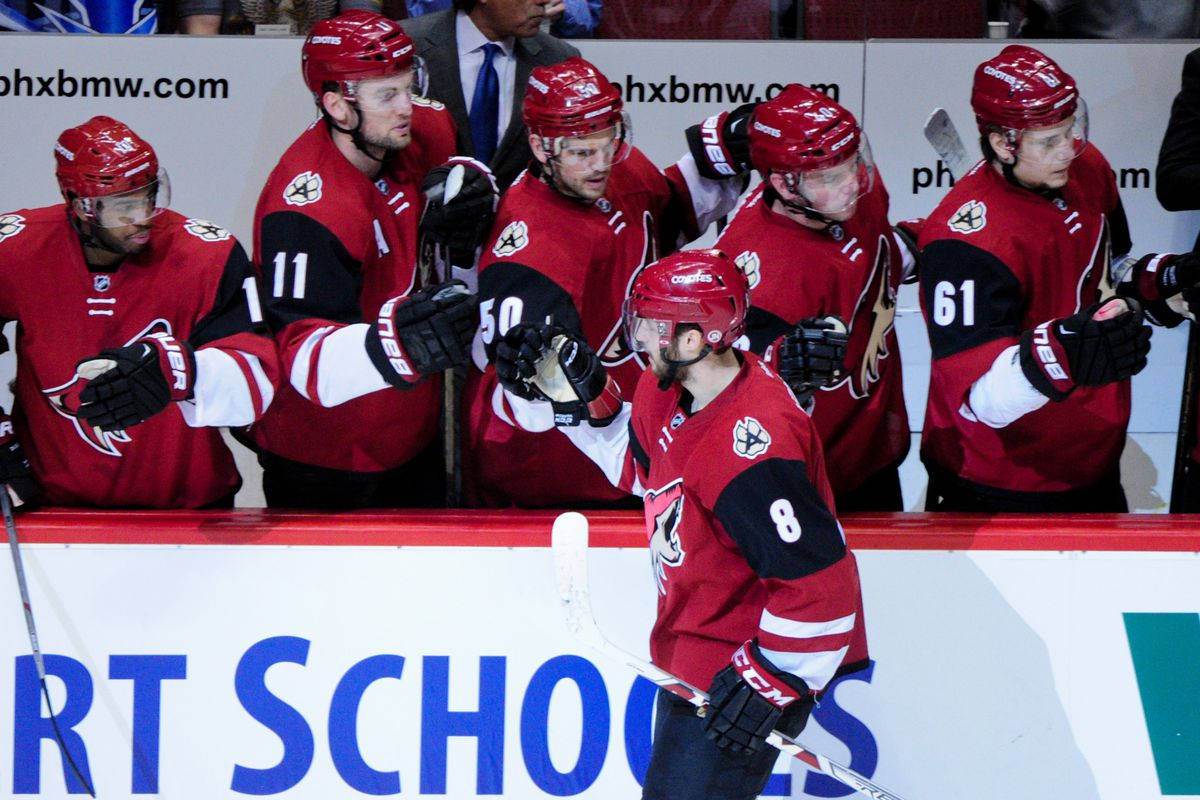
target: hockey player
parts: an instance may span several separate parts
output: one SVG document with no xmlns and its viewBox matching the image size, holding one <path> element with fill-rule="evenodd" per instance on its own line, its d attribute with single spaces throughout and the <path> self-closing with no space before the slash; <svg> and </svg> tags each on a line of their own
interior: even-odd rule
<svg viewBox="0 0 1200 800">
<path fill-rule="evenodd" d="M 66 204 L 0 215 L 0 319 L 16 322 L 16 372 L 13 418 L 0 417 L 0 478 L 20 502 L 38 498 L 52 505 L 140 508 L 230 507 L 241 480 L 217 426 L 246 425 L 260 416 L 273 398 L 278 377 L 275 347 L 262 320 L 256 275 L 242 247 L 227 231 L 210 222 L 168 211 L 170 186 L 151 146 L 122 122 L 99 115 L 62 133 L 55 144 L 56 176 Z"/>
<path fill-rule="evenodd" d="M 273 409 L 249 432 L 264 469 L 264 493 L 270 506 L 341 508 L 439 504 L 444 496 L 436 447 L 429 446 L 437 430 L 442 370 L 465 362 L 476 321 L 474 298 L 461 282 L 434 285 L 418 273 L 418 219 L 425 234 L 473 257 L 475 246 L 461 241 L 485 229 L 494 207 L 495 189 L 486 167 L 469 159 L 456 159 L 430 173 L 426 190 L 447 200 L 427 204 L 421 183 L 429 170 L 452 156 L 454 128 L 443 106 L 414 96 L 413 43 L 395 22 L 372 12 L 353 11 L 317 23 L 303 46 L 302 73 L 322 116 L 289 147 L 271 174 L 259 200 L 255 218 L 256 257 L 263 270 L 266 316 L 277 334 L 285 380 Z M 461 174 L 457 192 L 445 190 L 451 168 Z"/>
<path fill-rule="evenodd" d="M 921 455 L 930 475 L 927 509 L 945 510 L 1098 512 L 1128 510 L 1118 474 L 1130 409 L 1130 377 L 1145 366 L 1150 334 L 1138 303 L 1115 299 L 1110 262 L 1130 249 L 1128 228 L 1109 164 L 1087 137 L 1086 107 L 1073 80 L 1057 63 L 1030 47 L 1013 45 L 977 67 L 971 96 L 985 158 L 955 185 L 927 220 L 921 235 L 921 303 L 929 333 L 933 358 Z"/>
<path fill-rule="evenodd" d="M 794 84 L 755 109 L 749 128 L 750 160 L 764 178 L 720 236 L 715 246 L 732 255 L 749 277 L 752 301 L 746 328 L 750 350 L 766 357 L 803 400 L 814 397 L 813 418 L 822 439 L 829 476 L 840 511 L 903 510 L 898 467 L 909 449 L 909 431 L 903 395 L 900 356 L 893 325 L 899 284 L 914 265 L 909 249 L 896 238 L 888 222 L 888 193 L 874 167 L 866 137 L 851 113 L 820 92 Z"/>
<path fill-rule="evenodd" d="M 632 145 L 630 125 L 618 91 L 591 63 L 576 57 L 556 65 L 534 68 L 522 108 L 535 160 L 504 195 L 480 263 L 480 336 L 472 356 L 479 371 L 469 375 L 464 402 L 467 412 L 465 475 L 473 502 L 484 505 L 552 506 L 609 504 L 623 498 L 594 466 L 559 436 L 536 435 L 554 425 L 550 407 L 504 391 L 487 363 L 500 336 L 518 322 L 551 320 L 584 337 L 619 383 L 632 387 L 645 364 L 624 343 L 620 334 L 620 306 L 637 272 L 660 254 L 692 238 L 735 205 L 742 183 L 730 177 L 747 169 L 727 149 L 730 114 L 720 114 L 708 135 L 709 148 L 693 133 L 691 152 L 662 172 Z M 746 105 L 733 114 L 742 124 L 751 107 Z M 741 140 L 744 161 L 744 125 L 730 140 Z"/>
<path fill-rule="evenodd" d="M 729 347 L 743 332 L 748 300 L 747 279 L 723 252 L 699 250 L 675 253 L 646 268 L 635 280 L 624 314 L 628 341 L 650 360 L 630 404 L 622 404 L 600 360 L 582 338 L 559 327 L 526 322 L 510 330 L 497 349 L 497 367 L 511 389 L 541 393 L 558 403 L 563 422 L 569 414 L 592 423 L 560 428 L 622 488 L 642 496 L 653 571 L 658 586 L 658 613 L 649 644 L 654 663 L 696 686 L 710 686 L 710 707 L 702 720 L 687 703 L 666 692 L 659 693 L 652 754 L 642 797 L 663 800 L 754 798 L 762 791 L 778 754 L 764 739 L 774 727 L 793 737 L 803 730 L 814 701 L 834 677 L 865 667 L 868 656 L 857 567 L 837 520 L 817 430 L 782 380 L 759 357 Z"/>
</svg>

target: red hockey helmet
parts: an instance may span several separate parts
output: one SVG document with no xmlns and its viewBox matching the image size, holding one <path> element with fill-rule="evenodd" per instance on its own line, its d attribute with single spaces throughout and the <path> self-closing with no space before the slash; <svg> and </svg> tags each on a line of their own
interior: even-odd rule
<svg viewBox="0 0 1200 800">
<path fill-rule="evenodd" d="M 993 131 L 1048 127 L 1058 124 L 1075 115 L 1081 104 L 1075 80 L 1054 61 L 1036 49 L 1023 45 L 1009 45 L 1000 54 L 980 64 L 975 71 L 971 99 L 971 103 L 980 132 L 986 134 Z"/>
<path fill-rule="evenodd" d="M 616 129 L 618 149 L 613 161 L 620 161 L 628 151 L 631 140 L 631 130 L 628 118 L 624 112 L 622 98 L 616 87 L 590 63 L 578 56 L 557 64 L 535 67 L 530 75 L 523 102 L 522 118 L 530 133 L 542 139 L 544 151 L 551 156 L 557 155 L 563 138 L 582 137 L 608 129 Z"/>
<path fill-rule="evenodd" d="M 799 84 L 790 84 L 780 94 L 756 107 L 750 124 L 749 137 L 751 162 L 764 176 L 772 172 L 780 173 L 791 191 L 800 196 L 799 206 L 818 215 L 841 215 L 852 211 L 857 200 L 872 189 L 875 170 L 867 140 L 854 116 L 846 109 L 821 92 Z"/>
<path fill-rule="evenodd" d="M 666 351 L 680 323 L 693 323 L 699 325 L 705 342 L 714 349 L 728 347 L 743 334 L 749 299 L 749 285 L 745 275 L 726 254 L 718 250 L 686 250 L 677 252 L 647 266 L 638 276 L 624 305 L 623 314 L 627 341 L 634 350 L 645 350 L 637 335 L 643 321 L 656 324 L 660 351 Z"/>
<path fill-rule="evenodd" d="M 415 62 L 413 41 L 396 22 L 379 14 L 364 10 L 351 10 L 337 16 L 316 22 L 302 47 L 302 73 L 306 84 L 319 101 L 327 82 L 336 82 L 345 96 L 352 98 L 355 94 L 354 83 L 364 79 L 387 77 L 412 68 Z"/>
<path fill-rule="evenodd" d="M 56 176 L 62 193 L 67 202 L 78 201 L 78 209 L 93 221 L 109 228 L 143 221 L 160 213 L 169 205 L 169 183 L 165 171 L 161 169 L 153 148 L 124 123 L 106 116 L 97 116 L 80 125 L 63 131 L 55 143 Z M 108 209 L 123 208 L 120 217 L 105 218 L 101 213 L 98 198 L 107 198 Z"/>
</svg>

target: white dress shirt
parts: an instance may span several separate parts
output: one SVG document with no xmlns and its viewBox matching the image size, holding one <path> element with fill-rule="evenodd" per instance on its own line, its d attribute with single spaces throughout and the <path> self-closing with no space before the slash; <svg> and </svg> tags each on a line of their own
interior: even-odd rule
<svg viewBox="0 0 1200 800">
<path fill-rule="evenodd" d="M 467 14 L 461 10 L 455 13 L 456 39 L 463 96 L 468 113 L 470 112 L 479 71 L 484 61 L 484 46 L 490 41 L 476 26 Z M 508 127 L 512 112 L 516 67 L 513 37 L 494 42 L 501 48 L 493 58 L 493 65 L 497 72 L 499 83 L 497 145 L 501 142 Z"/>
</svg>

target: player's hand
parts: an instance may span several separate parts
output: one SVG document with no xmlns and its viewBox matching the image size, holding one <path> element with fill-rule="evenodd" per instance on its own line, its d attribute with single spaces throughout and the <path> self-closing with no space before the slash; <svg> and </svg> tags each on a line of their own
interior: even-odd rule
<svg viewBox="0 0 1200 800">
<path fill-rule="evenodd" d="M 556 426 L 575 426 L 585 419 L 598 428 L 611 422 L 621 408 L 622 401 L 619 387 L 583 338 L 559 326 L 522 323 L 510 329 L 497 346 L 496 364 L 497 374 L 503 385 L 520 396 L 551 400 Z"/>
<path fill-rule="evenodd" d="M 426 198 L 426 204 L 419 225 L 422 234 L 439 245 L 448 247 L 451 265 L 465 268 L 473 265 L 476 251 L 483 237 L 490 228 L 498 202 L 499 191 L 491 170 L 484 164 L 472 158 L 456 156 L 428 173 L 422 183 L 422 191 Z"/>
<path fill-rule="evenodd" d="M 1200 253 L 1193 252 L 1180 254 L 1164 253 L 1153 253 L 1145 255 L 1135 261 L 1131 259 L 1132 265 L 1117 287 L 1118 295 L 1137 299 L 1144 307 L 1146 318 L 1155 324 L 1171 327 L 1178 325 L 1186 318 L 1195 320 L 1200 296 Z"/>
<path fill-rule="evenodd" d="M 702 176 L 711 179 L 722 179 L 741 175 L 753 169 L 750 159 L 748 130 L 756 103 L 746 103 L 734 109 L 711 116 L 698 125 L 689 126 L 685 133 L 689 149 Z"/>
<path fill-rule="evenodd" d="M 452 280 L 441 284 L 423 288 L 410 295 L 392 298 L 382 305 L 374 325 L 370 327 L 366 340 L 367 354 L 386 381 L 400 389 L 419 381 L 422 377 L 466 364 L 469 359 L 471 342 L 476 328 L 478 299 L 461 280 Z"/>
<path fill-rule="evenodd" d="M 799 321 L 793 330 L 784 336 L 779 346 L 776 361 L 779 374 L 791 388 L 801 405 L 807 407 L 816 388 L 834 385 L 846 373 L 844 364 L 848 343 L 847 325 L 837 316 L 831 315 L 820 318 L 806 318 Z"/>
<path fill-rule="evenodd" d="M 763 656 L 754 639 L 747 642 L 734 653 L 730 665 L 718 672 L 709 691 L 710 698 L 704 721 L 705 735 L 720 747 L 733 751 L 759 752 L 765 745 L 766 737 L 775 729 L 794 739 L 805 728 L 813 703 L 813 695 L 801 678 L 777 669 Z"/>
<path fill-rule="evenodd" d="M 544 9 L 545 16 L 553 23 L 557 22 L 565 11 L 565 0 L 549 0 Z"/>
<path fill-rule="evenodd" d="M 1112 298 L 1068 317 L 1046 321 L 1021 336 L 1019 353 L 1022 370 L 1035 389 L 1056 402 L 1065 399 L 1078 385 L 1097 386 L 1124 380 L 1139 372 L 1147 363 L 1151 332 L 1138 303 L 1130 298 Z"/>
<path fill-rule="evenodd" d="M 76 373 L 88 382 L 81 392 L 77 416 L 91 426 L 106 431 L 124 430 L 142 422 L 165 409 L 169 402 L 192 399 L 196 375 L 196 362 L 193 349 L 188 343 L 162 333 L 145 336 L 124 347 L 103 350 L 98 355 L 78 363 Z"/>
<path fill-rule="evenodd" d="M 40 485 L 20 442 L 15 435 L 13 423 L 9 415 L 0 412 L 0 483 L 7 487 L 14 509 L 34 505 L 41 494 Z"/>
</svg>

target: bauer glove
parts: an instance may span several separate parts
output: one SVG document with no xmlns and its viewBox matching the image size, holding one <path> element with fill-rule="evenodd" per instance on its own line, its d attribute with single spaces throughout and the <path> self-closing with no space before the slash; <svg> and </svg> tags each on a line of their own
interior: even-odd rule
<svg viewBox="0 0 1200 800">
<path fill-rule="evenodd" d="M 7 487 L 14 508 L 34 504 L 41 494 L 39 481 L 36 477 L 20 442 L 16 437 L 11 416 L 0 412 L 0 483 Z"/>
<path fill-rule="evenodd" d="M 392 298 L 381 306 L 375 323 L 370 326 L 365 341 L 367 354 L 376 368 L 388 383 L 397 388 L 406 388 L 425 376 L 467 364 L 477 319 L 477 299 L 461 280 L 452 280 L 435 286 L 425 287 L 410 295 Z"/>
<path fill-rule="evenodd" d="M 491 170 L 483 163 L 469 157 L 454 157 L 444 164 L 430 171 L 423 180 L 421 189 L 426 198 L 426 204 L 419 224 L 420 232 L 430 240 L 447 248 L 452 265 L 465 268 L 473 265 L 477 248 L 491 225 L 498 202 L 499 191 Z"/>
<path fill-rule="evenodd" d="M 1068 317 L 1050 320 L 1021 335 L 1019 353 L 1022 371 L 1035 389 L 1053 401 L 1063 401 L 1078 385 L 1099 386 L 1124 380 L 1139 372 L 1147 363 L 1151 332 L 1144 320 L 1140 307 L 1133 299 L 1112 298 Z"/>
<path fill-rule="evenodd" d="M 752 169 L 749 151 L 749 133 L 750 118 L 757 104 L 747 103 L 729 111 L 710 116 L 700 124 L 691 126 L 685 132 L 687 144 L 702 177 L 717 180 L 741 175 Z"/>
<path fill-rule="evenodd" d="M 848 335 L 845 323 L 837 316 L 831 315 L 821 318 L 812 317 L 800 320 L 792 331 L 783 337 L 777 348 L 776 365 L 778 372 L 789 386 L 802 406 L 807 408 L 816 388 L 834 385 L 845 373 L 844 362 L 848 344 Z"/>
<path fill-rule="evenodd" d="M 165 409 L 169 403 L 193 398 L 196 375 L 196 363 L 193 347 L 163 332 L 143 337 L 124 347 L 103 350 L 96 356 L 79 362 L 76 369 L 78 375 L 89 382 L 81 391 L 77 416 L 91 426 L 104 431 L 124 430 L 142 422 Z"/>
</svg>

